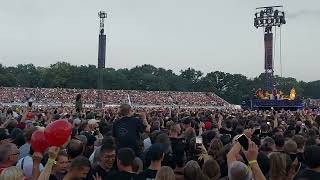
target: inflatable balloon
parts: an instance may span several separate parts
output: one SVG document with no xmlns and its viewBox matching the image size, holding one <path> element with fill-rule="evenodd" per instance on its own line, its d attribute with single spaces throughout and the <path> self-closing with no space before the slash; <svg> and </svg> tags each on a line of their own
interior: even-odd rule
<svg viewBox="0 0 320 180">
<path fill-rule="evenodd" d="M 59 147 L 66 143 L 68 140 L 71 134 L 72 127 L 70 123 L 66 120 L 58 120 L 49 124 L 46 128 L 44 132 L 45 137 L 47 141 L 51 146 L 55 146 Z"/>
<path fill-rule="evenodd" d="M 46 140 L 44 135 L 44 131 L 39 130 L 35 130 L 37 131 L 33 132 L 31 139 L 31 143 L 32 149 L 33 149 L 35 153 L 36 152 L 44 153 L 45 151 L 49 146 L 48 142 Z"/>
</svg>

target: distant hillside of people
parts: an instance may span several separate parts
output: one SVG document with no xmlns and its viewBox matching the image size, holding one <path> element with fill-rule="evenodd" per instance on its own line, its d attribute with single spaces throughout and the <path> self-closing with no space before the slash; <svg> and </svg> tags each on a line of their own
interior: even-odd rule
<svg viewBox="0 0 320 180">
<path fill-rule="evenodd" d="M 119 105 L 122 103 L 131 103 L 135 105 L 156 106 L 180 106 L 193 107 L 198 106 L 202 107 L 215 106 L 226 106 L 230 104 L 218 96 L 214 93 L 204 92 L 187 92 L 165 91 L 149 91 L 127 90 L 102 90 L 102 102 L 107 105 Z M 81 100 L 83 104 L 93 104 L 97 101 L 98 91 L 94 89 L 73 89 L 51 88 L 31 88 L 9 87 L 0 87 L 0 103 L 22 103 L 31 102 L 45 105 L 46 104 L 74 104 L 77 95 L 81 94 Z"/>
<path fill-rule="evenodd" d="M 206 74 L 200 71 L 190 68 L 180 71 L 180 73 L 176 73 L 172 70 L 162 68 L 158 68 L 151 65 L 142 65 L 129 69 L 119 69 L 107 68 L 103 70 L 103 89 L 114 90 L 172 91 L 189 92 L 205 92 L 214 93 L 229 102 L 235 104 L 241 104 L 242 101 L 253 96 L 258 88 L 264 88 L 264 73 L 255 78 L 249 78 L 240 74 L 232 74 L 218 71 L 210 72 Z M 63 62 L 59 62 L 48 67 L 37 67 L 32 64 L 21 64 L 14 67 L 6 67 L 0 64 L 0 87 L 6 87 L 44 88 L 96 89 L 97 85 L 98 73 L 96 66 L 92 65 L 84 66 L 78 66 Z M 275 82 L 277 89 L 281 90 L 284 94 L 290 94 L 290 89 L 295 88 L 298 97 L 316 99 L 320 99 L 320 80 L 311 82 L 298 81 L 293 78 L 282 78 L 275 75 Z"/>
</svg>

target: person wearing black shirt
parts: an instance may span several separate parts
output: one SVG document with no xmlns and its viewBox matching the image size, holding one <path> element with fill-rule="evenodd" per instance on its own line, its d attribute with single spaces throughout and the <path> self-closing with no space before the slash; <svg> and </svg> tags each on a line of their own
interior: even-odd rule
<svg viewBox="0 0 320 180">
<path fill-rule="evenodd" d="M 132 111 L 131 106 L 127 104 L 124 104 L 120 106 L 120 110 L 119 114 L 122 118 L 115 121 L 113 127 L 113 136 L 115 139 L 117 149 L 128 147 L 134 150 L 137 156 L 138 155 L 140 154 L 140 148 L 139 146 L 141 143 L 140 133 L 143 133 L 147 125 L 146 120 L 144 123 L 146 124 L 145 126 L 142 121 L 141 120 L 134 117 L 132 117 Z"/>
<path fill-rule="evenodd" d="M 154 180 L 158 171 L 161 167 L 161 163 L 164 157 L 164 148 L 162 144 L 156 143 L 157 144 L 153 144 L 149 149 L 147 153 L 147 159 L 150 159 L 151 163 L 148 169 L 144 170 L 140 175 L 147 180 Z"/>
<path fill-rule="evenodd" d="M 225 134 L 229 134 L 231 136 L 230 140 L 231 139 L 236 136 L 236 133 L 233 131 L 232 126 L 232 121 L 230 120 L 226 120 L 225 123 L 225 127 L 222 127 L 220 130 L 219 128 L 220 134 L 225 135 Z"/>
<path fill-rule="evenodd" d="M 294 180 L 316 180 L 320 179 L 320 146 L 314 145 L 313 145 L 306 147 L 306 148 L 304 152 L 305 161 L 308 168 L 305 169 L 298 172 L 299 173 L 295 176 Z"/>
<path fill-rule="evenodd" d="M 133 162 L 135 158 L 135 154 L 133 150 L 129 148 L 122 148 L 118 150 L 117 157 L 117 163 L 118 171 L 112 175 L 108 176 L 111 177 L 108 179 L 117 180 L 143 180 L 143 177 L 134 173 L 133 170 Z"/>
<path fill-rule="evenodd" d="M 92 171 L 92 174 L 96 175 L 97 174 L 104 179 L 106 179 L 114 173 L 113 166 L 115 161 L 116 155 L 116 153 L 115 148 L 113 144 L 107 143 L 108 144 L 103 144 L 100 149 L 100 152 L 98 158 L 99 159 L 98 164 Z"/>
</svg>

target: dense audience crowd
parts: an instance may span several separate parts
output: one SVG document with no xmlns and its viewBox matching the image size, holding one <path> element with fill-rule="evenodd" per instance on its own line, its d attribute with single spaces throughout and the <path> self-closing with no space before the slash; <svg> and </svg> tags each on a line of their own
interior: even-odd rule
<svg viewBox="0 0 320 180">
<path fill-rule="evenodd" d="M 117 105 L 130 102 L 137 105 L 173 105 L 173 104 L 181 106 L 221 106 L 228 105 L 228 103 L 214 93 L 194 92 L 181 92 L 159 91 L 146 91 L 124 90 L 102 90 L 102 101 L 106 104 L 113 105 Z M 30 100 L 37 103 L 44 104 L 48 103 L 63 104 L 73 104 L 75 98 L 77 94 L 82 94 L 82 100 L 84 104 L 93 104 L 96 102 L 98 94 L 97 90 L 93 89 L 68 89 L 54 88 L 50 89 L 46 88 L 32 88 L 0 87 L 0 102 L 5 103 L 22 103 L 26 102 Z"/>
<path fill-rule="evenodd" d="M 293 180 L 315 180 L 320 179 L 320 144 L 319 133 L 320 117 L 319 112 L 307 109 L 295 112 L 287 111 L 251 111 L 224 109 L 211 109 L 149 108 L 132 108 L 127 103 L 120 106 L 101 110 L 90 108 L 79 108 L 77 112 L 73 107 L 46 108 L 28 107 L 0 107 L 0 180 L 19 180 L 23 179 L 34 180 L 71 180 L 75 179 L 112 180 L 143 180 L 147 179 L 164 180 L 216 180 L 220 179 L 239 180 Z M 31 145 L 32 134 L 38 129 L 43 129 L 50 123 L 60 119 L 64 119 L 72 124 L 72 131 L 69 141 L 60 147 L 51 146 L 43 153 L 34 151 Z"/>
<path fill-rule="evenodd" d="M 305 103 L 306 106 L 312 108 L 320 108 L 320 99 L 307 99 Z"/>
</svg>

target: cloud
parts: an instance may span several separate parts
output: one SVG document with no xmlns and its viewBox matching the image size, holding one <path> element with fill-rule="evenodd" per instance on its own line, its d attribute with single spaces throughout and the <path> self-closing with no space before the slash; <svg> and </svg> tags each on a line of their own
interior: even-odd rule
<svg viewBox="0 0 320 180">
<path fill-rule="evenodd" d="M 320 10 L 299 10 L 301 11 L 294 12 L 290 13 L 292 12 L 288 12 L 286 16 L 289 19 L 295 19 L 299 18 L 303 16 L 318 16 L 316 17 L 320 16 Z"/>
</svg>

